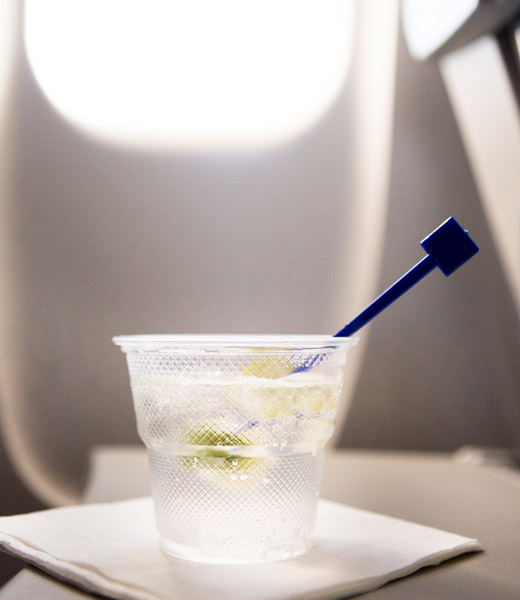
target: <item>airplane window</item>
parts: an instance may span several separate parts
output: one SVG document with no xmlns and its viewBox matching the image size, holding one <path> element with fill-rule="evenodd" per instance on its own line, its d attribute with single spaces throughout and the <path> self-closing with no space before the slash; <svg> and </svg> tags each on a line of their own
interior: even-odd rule
<svg viewBox="0 0 520 600">
<path fill-rule="evenodd" d="M 189 150 L 237 150 L 262 148 L 285 142 L 305 131 L 326 112 L 344 84 L 350 58 L 354 0 L 155 0 L 26 0 L 24 32 L 26 50 L 35 78 L 53 106 L 77 126 L 103 140 L 157 148 Z"/>
</svg>

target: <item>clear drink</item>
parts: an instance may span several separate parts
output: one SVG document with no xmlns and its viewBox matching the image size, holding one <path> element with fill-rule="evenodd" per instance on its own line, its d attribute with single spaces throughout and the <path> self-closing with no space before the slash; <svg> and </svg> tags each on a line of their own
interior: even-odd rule
<svg viewBox="0 0 520 600">
<path fill-rule="evenodd" d="M 211 562 L 248 563 L 283 559 L 303 553 L 309 546 L 319 496 L 323 448 L 332 433 L 349 341 L 326 338 L 330 346 L 312 336 L 293 338 L 231 338 L 171 336 L 143 337 L 133 336 L 115 339 L 126 351 L 139 434 L 148 448 L 152 477 L 152 489 L 161 546 L 166 553 L 184 558 Z"/>
</svg>

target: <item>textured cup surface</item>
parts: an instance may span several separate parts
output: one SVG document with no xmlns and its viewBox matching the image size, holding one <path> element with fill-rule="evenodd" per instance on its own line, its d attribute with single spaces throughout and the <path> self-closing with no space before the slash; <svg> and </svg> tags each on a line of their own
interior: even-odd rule
<svg viewBox="0 0 520 600">
<path fill-rule="evenodd" d="M 148 448 L 157 525 L 163 550 L 171 555 L 208 562 L 249 563 L 283 559 L 303 553 L 309 546 L 319 496 L 323 447 L 332 434 L 347 352 L 351 345 L 349 340 L 314 336 L 258 336 L 235 338 L 231 336 L 129 336 L 114 339 L 126 353 L 139 435 Z"/>
</svg>

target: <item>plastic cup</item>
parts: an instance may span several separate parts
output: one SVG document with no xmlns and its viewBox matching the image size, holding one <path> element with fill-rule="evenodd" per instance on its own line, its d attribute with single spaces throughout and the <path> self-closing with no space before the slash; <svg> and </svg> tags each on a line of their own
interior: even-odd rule
<svg viewBox="0 0 520 600">
<path fill-rule="evenodd" d="M 150 462 L 155 513 L 161 548 L 168 554 L 190 560 L 219 563 L 252 563 L 286 559 L 303 553 L 309 548 L 320 490 L 323 449 L 333 431 L 347 353 L 353 339 L 324 336 L 300 336 L 142 335 L 115 337 L 114 341 L 126 355 L 139 435 L 147 447 Z"/>
</svg>

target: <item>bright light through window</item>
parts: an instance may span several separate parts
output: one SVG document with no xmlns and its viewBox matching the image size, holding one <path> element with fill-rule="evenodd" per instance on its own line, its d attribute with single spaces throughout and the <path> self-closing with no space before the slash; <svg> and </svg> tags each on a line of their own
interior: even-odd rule
<svg viewBox="0 0 520 600">
<path fill-rule="evenodd" d="M 350 60 L 354 0 L 26 0 L 25 23 L 25 40 L 28 57 L 37 81 L 53 105 L 79 127 L 106 140 L 170 149 L 193 150 L 221 149 L 230 150 L 256 149 L 287 141 L 306 130 L 326 112 L 343 85 Z"/>
</svg>

